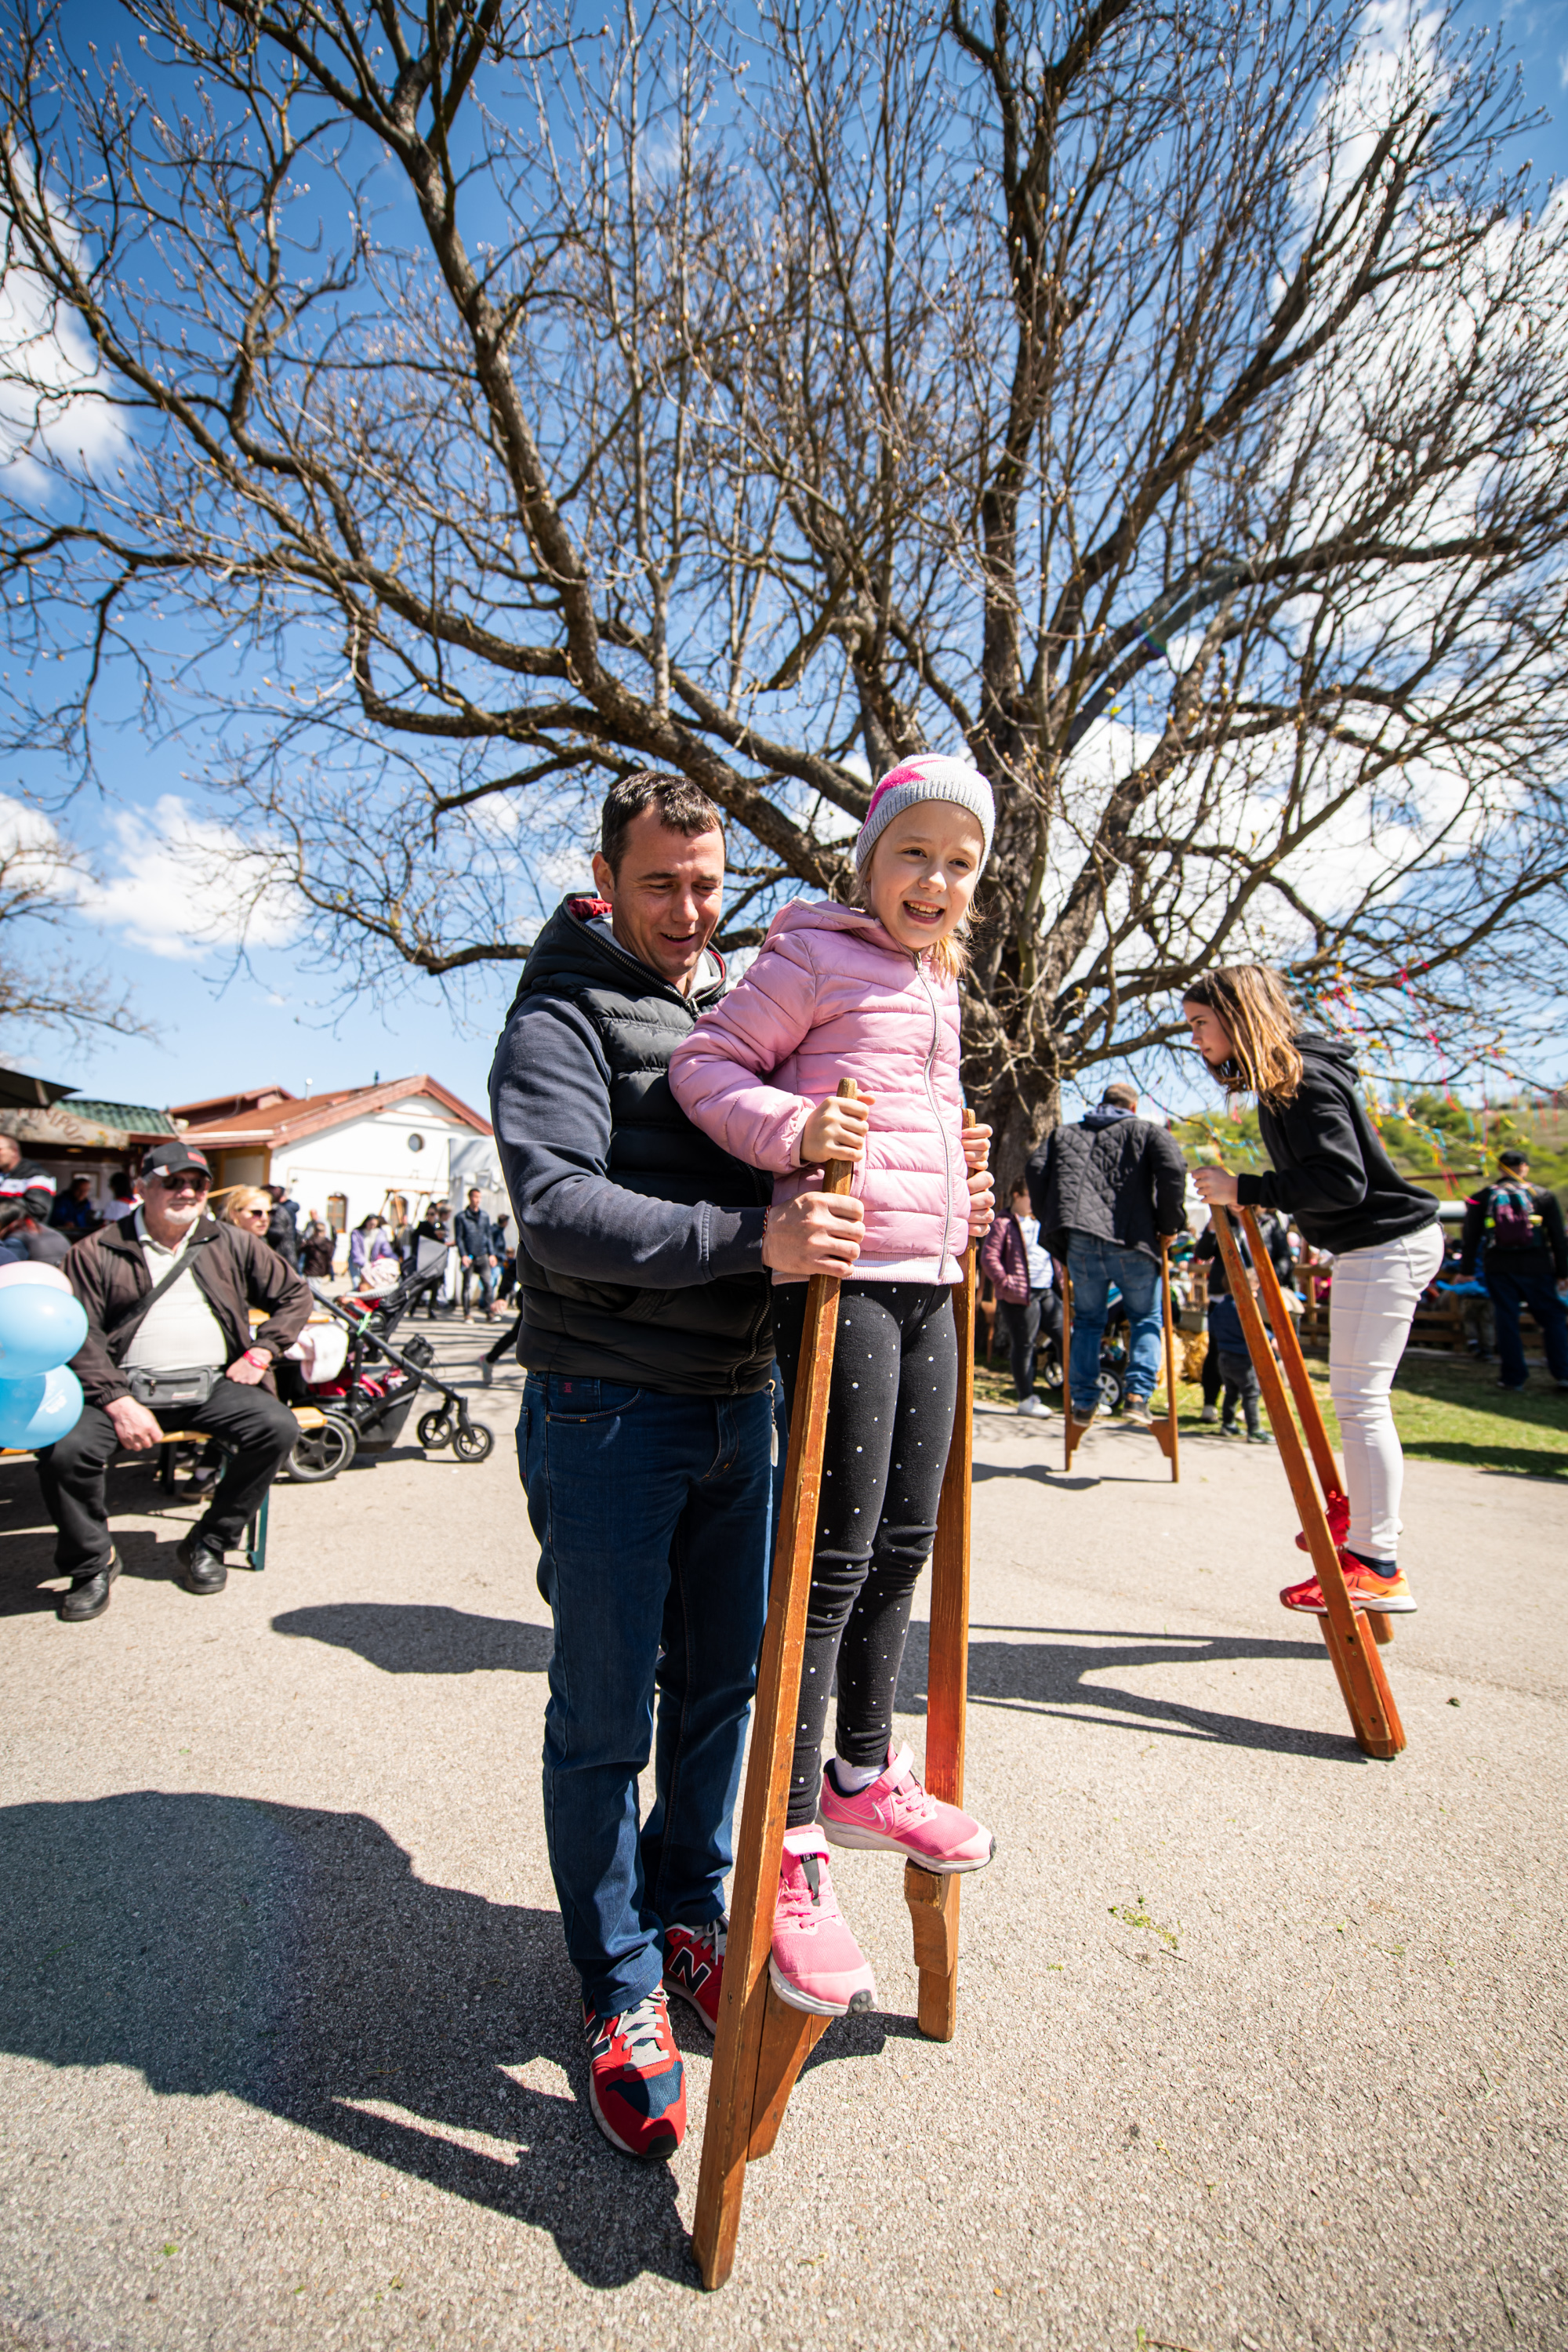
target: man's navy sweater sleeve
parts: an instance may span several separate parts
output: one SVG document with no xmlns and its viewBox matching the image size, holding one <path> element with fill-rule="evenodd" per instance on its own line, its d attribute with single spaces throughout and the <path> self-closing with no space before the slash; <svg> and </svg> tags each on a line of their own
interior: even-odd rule
<svg viewBox="0 0 1568 2352">
<path fill-rule="evenodd" d="M 613 1181 L 608 1169 L 612 1130 L 609 1066 L 591 1021 L 569 1000 L 540 994 L 523 1000 L 503 1033 L 491 1076 L 492 1118 L 521 1238 L 539 1266 L 580 1279 L 677 1289 L 731 1275 L 762 1272 L 763 1208 L 724 1209 L 708 1202 L 691 1205 L 644 1196 Z"/>
</svg>

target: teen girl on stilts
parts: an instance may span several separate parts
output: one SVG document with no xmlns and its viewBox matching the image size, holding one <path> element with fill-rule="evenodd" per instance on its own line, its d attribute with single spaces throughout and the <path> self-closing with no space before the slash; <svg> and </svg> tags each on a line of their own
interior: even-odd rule
<svg viewBox="0 0 1568 2352">
<path fill-rule="evenodd" d="M 1330 1385 L 1342 1434 L 1350 1514 L 1330 1515 L 1353 1606 L 1380 1612 L 1411 1612 L 1416 1605 L 1397 1559 L 1404 1463 L 1389 1396 L 1417 1302 L 1441 1265 L 1443 1248 L 1436 1199 L 1409 1183 L 1392 1165 L 1356 1091 L 1353 1055 L 1336 1038 L 1300 1026 L 1281 979 L 1267 966 L 1240 964 L 1211 969 L 1188 986 L 1182 1007 L 1198 1053 L 1228 1093 L 1250 1092 L 1256 1097 L 1260 1134 L 1273 1167 L 1258 1176 L 1200 1168 L 1193 1179 L 1210 1205 L 1265 1206 L 1292 1216 L 1308 1242 L 1331 1254 Z M 1314 1577 L 1280 1592 L 1287 1608 L 1326 1614 L 1321 1586 Z"/>
<path fill-rule="evenodd" d="M 827 1866 L 827 1843 L 889 1851 L 938 1874 L 972 1871 L 991 1860 L 994 1840 L 983 1824 L 923 1790 L 906 1747 L 893 1750 L 890 1724 L 914 1587 L 931 1549 L 956 1402 L 957 1349 L 952 1296 L 967 1243 L 992 1222 L 985 1129 L 963 1129 L 959 1066 L 961 931 L 991 845 L 994 805 L 985 779 L 958 760 L 923 756 L 902 763 L 879 784 L 857 845 L 859 906 L 795 902 L 780 911 L 750 971 L 675 1052 L 669 1082 L 685 1113 L 731 1154 L 774 1175 L 774 1204 L 822 1181 L 826 1161 L 849 1159 L 865 1211 L 864 1242 L 852 1278 L 842 1283 L 789 1808 L 770 1960 L 773 1988 L 791 2006 L 826 2016 L 872 2006 L 873 1975 L 837 1906 Z M 807 1288 L 797 1281 L 774 1288 L 775 1348 L 791 1396 L 799 1363 Z M 820 1748 L 837 1672 L 836 1752 L 824 1773 Z M 842 1076 L 857 1079 L 859 1099 L 836 1098 Z"/>
</svg>

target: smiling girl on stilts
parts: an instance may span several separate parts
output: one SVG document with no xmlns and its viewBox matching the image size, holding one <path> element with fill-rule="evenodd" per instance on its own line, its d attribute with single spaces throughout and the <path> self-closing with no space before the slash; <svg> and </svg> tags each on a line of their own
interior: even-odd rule
<svg viewBox="0 0 1568 2352">
<path fill-rule="evenodd" d="M 887 1851 L 942 1874 L 983 1867 L 994 1850 L 988 1829 L 923 1790 L 907 1748 L 892 1748 L 891 1718 L 915 1584 L 931 1551 L 953 1421 L 958 1370 L 952 1294 L 964 1249 L 992 1221 L 985 1129 L 963 1129 L 958 985 L 965 917 L 991 846 L 994 808 L 989 784 L 965 762 L 934 756 L 906 761 L 879 784 L 857 845 L 859 906 L 795 902 L 781 910 L 747 975 L 675 1052 L 670 1084 L 686 1114 L 732 1155 L 774 1175 L 774 1205 L 822 1182 L 825 1162 L 848 1159 L 865 1210 L 864 1242 L 851 1278 L 842 1283 L 786 1832 L 772 1944 L 771 1981 L 786 2003 L 825 2016 L 872 2006 L 872 1973 L 837 1906 L 827 1867 L 827 1843 Z M 781 1281 L 773 1293 L 776 1351 L 792 1397 L 805 1321 L 806 1284 Z M 838 1689 L 835 1753 L 824 1773 L 820 1752 L 835 1673 Z M 858 1081 L 858 1099 L 836 1098 L 843 1076 Z"/>
</svg>

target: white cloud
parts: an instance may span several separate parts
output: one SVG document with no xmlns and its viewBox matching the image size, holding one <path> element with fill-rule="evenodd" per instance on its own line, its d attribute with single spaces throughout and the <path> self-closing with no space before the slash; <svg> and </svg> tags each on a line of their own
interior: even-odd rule
<svg viewBox="0 0 1568 2352">
<path fill-rule="evenodd" d="M 43 496 L 52 467 L 90 473 L 124 456 L 129 442 L 121 416 L 104 396 L 109 382 L 84 329 L 73 314 L 58 307 L 37 274 L 15 265 L 0 276 L 0 474 L 9 473 L 23 497 Z M 88 259 L 80 236 L 56 215 L 54 225 L 63 245 L 84 262 Z"/>
<path fill-rule="evenodd" d="M 116 853 L 106 877 L 79 883 L 75 895 L 81 913 L 98 926 L 121 932 L 131 944 L 172 960 L 197 961 L 215 948 L 270 948 L 289 945 L 300 929 L 301 911 L 269 851 L 246 844 L 233 829 L 195 814 L 180 795 L 165 794 L 151 811 L 123 811 L 110 820 Z"/>
<path fill-rule="evenodd" d="M 69 901 L 79 884 L 75 856 L 60 837 L 52 823 L 38 808 L 0 793 L 0 859 L 7 895 L 21 894 L 30 899 L 52 902 Z"/>
</svg>

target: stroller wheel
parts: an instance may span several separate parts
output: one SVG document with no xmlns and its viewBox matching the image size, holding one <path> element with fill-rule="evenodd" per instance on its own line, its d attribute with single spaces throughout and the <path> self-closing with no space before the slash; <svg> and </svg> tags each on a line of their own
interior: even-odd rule
<svg viewBox="0 0 1568 2352">
<path fill-rule="evenodd" d="M 453 1453 L 459 1460 L 475 1463 L 485 1460 L 493 1449 L 495 1433 L 484 1424 L 467 1422 L 458 1424 L 451 1440 Z"/>
<path fill-rule="evenodd" d="M 443 1407 L 428 1412 L 420 1419 L 416 1431 L 417 1441 L 422 1447 L 431 1450 L 440 1449 L 453 1442 L 455 1424 L 449 1411 Z"/>
<path fill-rule="evenodd" d="M 357 1447 L 357 1434 L 351 1423 L 329 1413 L 319 1428 L 301 1431 L 285 1465 L 289 1476 L 297 1482 L 312 1483 L 333 1478 L 352 1462 Z"/>
</svg>

